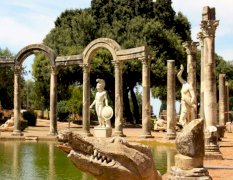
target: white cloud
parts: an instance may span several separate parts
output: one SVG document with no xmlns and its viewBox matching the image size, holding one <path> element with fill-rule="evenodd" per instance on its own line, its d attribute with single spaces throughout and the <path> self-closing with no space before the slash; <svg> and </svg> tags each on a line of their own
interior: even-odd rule
<svg viewBox="0 0 233 180">
<path fill-rule="evenodd" d="M 197 40 L 196 35 L 200 30 L 200 24 L 202 16 L 202 11 L 204 6 L 206 6 L 215 7 L 216 15 L 216 19 L 220 21 L 219 25 L 216 31 L 216 52 L 220 55 L 225 59 L 227 60 L 229 59 L 233 59 L 233 53 L 231 53 L 231 52 L 233 48 L 233 44 L 228 42 L 230 41 L 233 42 L 233 19 L 232 21 L 233 13 L 232 9 L 233 5 L 233 1 L 227 0 L 197 0 L 193 1 L 181 0 L 173 0 L 173 6 L 176 12 L 181 11 L 188 18 L 191 23 L 192 29 L 192 37 L 195 42 Z"/>
<path fill-rule="evenodd" d="M 55 1 L 39 0 L 35 0 L 31 1 L 27 0 L 13 0 L 9 1 L 4 1 L 1 3 L 0 10 L 0 47 L 3 48 L 7 47 L 15 54 L 25 46 L 34 43 L 41 43 L 45 37 L 54 26 L 54 22 L 61 13 L 67 9 L 85 8 L 90 6 L 90 0 L 80 0 L 76 1 L 70 0 L 59 0 Z"/>
</svg>

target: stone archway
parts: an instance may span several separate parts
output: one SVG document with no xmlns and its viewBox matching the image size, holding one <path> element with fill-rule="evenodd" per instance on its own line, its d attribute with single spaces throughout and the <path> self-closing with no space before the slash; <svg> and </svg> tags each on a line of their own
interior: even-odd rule
<svg viewBox="0 0 233 180">
<path fill-rule="evenodd" d="M 87 45 L 82 54 L 83 60 L 83 66 L 82 64 L 83 70 L 83 133 L 86 135 L 91 135 L 90 132 L 90 112 L 89 108 L 90 104 L 90 62 L 96 51 L 100 48 L 104 48 L 108 50 L 111 54 L 113 58 L 113 63 L 118 62 L 116 52 L 120 50 L 121 48 L 119 44 L 113 40 L 108 38 L 100 38 L 93 41 Z M 118 108 L 117 104 L 122 104 L 121 84 L 121 80 L 119 70 L 119 66 L 117 66 L 118 69 L 116 70 L 116 64 L 115 66 L 115 125 L 118 121 L 120 125 L 123 123 L 121 123 L 123 115 L 123 111 L 121 110 L 122 106 L 121 105 L 120 110 L 116 108 L 117 106 Z M 119 132 L 122 136 L 123 134 L 122 127 Z M 118 125 L 119 126 L 115 126 L 115 128 L 120 126 Z"/>
<path fill-rule="evenodd" d="M 89 108 L 90 104 L 90 62 L 96 51 L 100 48 L 104 48 L 110 51 L 111 55 L 112 54 L 115 73 L 115 129 L 114 136 L 125 136 L 123 133 L 123 102 L 122 79 L 122 68 L 123 62 L 127 60 L 138 59 L 142 60 L 143 70 L 142 77 L 143 81 L 142 84 L 143 88 L 142 117 L 142 122 L 143 132 L 142 137 L 152 137 L 149 122 L 150 124 L 150 61 L 148 57 L 149 55 L 149 49 L 145 46 L 130 49 L 126 49 L 122 50 L 119 44 L 113 40 L 108 38 L 100 38 L 93 41 L 87 45 L 82 54 L 83 62 L 82 66 L 83 68 L 83 133 L 88 136 L 91 136 L 90 129 L 90 112 Z"/>
<path fill-rule="evenodd" d="M 14 128 L 13 135 L 22 135 L 20 128 L 19 119 L 20 121 L 20 111 L 21 107 L 20 98 L 20 76 L 22 68 L 22 64 L 27 57 L 33 54 L 37 53 L 41 53 L 45 55 L 50 61 L 51 65 L 51 69 L 50 88 L 50 130 L 49 134 L 54 136 L 57 132 L 57 113 L 56 109 L 57 101 L 57 86 L 56 88 L 57 80 L 57 73 L 55 64 L 56 54 L 51 48 L 42 44 L 32 44 L 25 47 L 21 50 L 18 53 L 15 58 L 14 65 L 14 123 Z"/>
</svg>

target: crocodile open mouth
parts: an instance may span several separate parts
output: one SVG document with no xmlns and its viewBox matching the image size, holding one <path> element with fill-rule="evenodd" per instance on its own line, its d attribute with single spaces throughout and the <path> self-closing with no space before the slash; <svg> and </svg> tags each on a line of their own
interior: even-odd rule
<svg viewBox="0 0 233 180">
<path fill-rule="evenodd" d="M 91 154 L 87 154 L 82 152 L 82 151 L 75 150 L 71 150 L 69 155 L 67 156 L 70 157 L 73 155 L 74 155 L 80 159 L 82 159 L 88 161 L 90 163 L 92 163 L 97 164 L 102 166 L 106 166 L 110 167 L 115 165 L 116 163 L 113 159 L 106 155 L 100 152 L 96 149 L 94 149 Z"/>
</svg>

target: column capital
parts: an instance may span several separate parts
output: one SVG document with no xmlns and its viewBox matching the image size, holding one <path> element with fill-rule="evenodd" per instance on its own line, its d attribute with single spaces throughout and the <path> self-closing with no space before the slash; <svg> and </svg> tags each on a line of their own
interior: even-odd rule
<svg viewBox="0 0 233 180">
<path fill-rule="evenodd" d="M 115 68 L 122 68 L 123 62 L 118 60 L 112 60 L 112 62 Z"/>
<path fill-rule="evenodd" d="M 82 64 L 81 66 L 83 70 L 83 72 L 90 72 L 90 65 L 88 64 Z"/>
<path fill-rule="evenodd" d="M 204 39 L 206 37 L 215 37 L 215 32 L 217 28 L 217 27 L 219 24 L 219 20 L 205 20 L 201 21 L 201 24 L 200 24 Z"/>
<path fill-rule="evenodd" d="M 55 67 L 51 66 L 50 69 L 50 73 L 54 75 L 57 75 L 58 73 L 58 69 Z"/>
<path fill-rule="evenodd" d="M 183 46 L 186 50 L 186 52 L 189 56 L 190 55 L 196 54 L 197 48 L 197 46 L 200 44 L 198 42 L 190 41 L 186 41 L 182 44 Z"/>
<path fill-rule="evenodd" d="M 150 65 L 150 58 L 146 58 L 144 57 L 142 58 L 138 58 L 142 63 L 144 65 Z"/>
<path fill-rule="evenodd" d="M 204 37 L 203 32 L 199 32 L 197 35 L 197 39 L 199 39 L 200 45 L 202 48 L 204 45 Z"/>
<path fill-rule="evenodd" d="M 14 73 L 16 74 L 20 74 L 22 70 L 22 67 L 18 65 L 14 66 Z"/>
</svg>

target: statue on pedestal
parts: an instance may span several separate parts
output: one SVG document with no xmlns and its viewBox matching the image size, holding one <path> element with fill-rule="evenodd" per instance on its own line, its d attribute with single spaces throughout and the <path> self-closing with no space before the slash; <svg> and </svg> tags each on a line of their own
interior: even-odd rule
<svg viewBox="0 0 233 180">
<path fill-rule="evenodd" d="M 107 92 L 106 92 L 104 88 L 105 88 L 105 81 L 102 79 L 96 79 L 97 84 L 96 87 L 97 91 L 95 96 L 95 100 L 93 102 L 90 106 L 91 109 L 95 104 L 95 109 L 97 114 L 99 123 L 99 127 L 111 127 L 110 119 L 111 119 L 113 113 L 112 108 L 108 106 Z M 109 111 L 111 115 L 111 116 L 108 117 Z M 104 105 L 105 103 L 105 107 Z M 106 114 L 106 118 L 105 116 Z"/>
<path fill-rule="evenodd" d="M 183 126 L 187 125 L 192 119 L 192 111 L 196 111 L 196 106 L 194 89 L 193 88 L 189 83 L 182 78 L 182 74 L 184 70 L 184 68 L 182 64 L 180 67 L 180 70 L 177 75 L 179 81 L 180 81 L 182 85 L 181 94 L 181 112 L 179 120 L 179 123 Z"/>
</svg>

